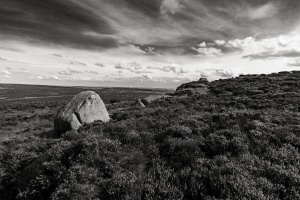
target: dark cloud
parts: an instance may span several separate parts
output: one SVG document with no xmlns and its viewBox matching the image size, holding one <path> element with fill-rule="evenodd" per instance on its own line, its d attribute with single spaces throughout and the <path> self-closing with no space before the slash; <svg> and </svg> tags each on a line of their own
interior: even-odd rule
<svg viewBox="0 0 300 200">
<path fill-rule="evenodd" d="M 159 18 L 161 2 L 161 0 L 150 0 L 152 1 L 146 0 L 112 0 L 115 4 L 119 4 L 122 3 L 123 5 L 124 6 L 129 7 L 143 14 L 148 17 L 153 18 Z"/>
<path fill-rule="evenodd" d="M 147 55 L 166 54 L 187 54 L 194 55 L 198 54 L 192 48 L 204 41 L 239 39 L 254 35 L 267 36 L 276 35 L 290 31 L 298 24 L 300 15 L 300 1 L 296 0 L 219 0 L 114 0 L 100 0 L 96 1 L 86 0 L 77 1 L 69 0 L 0 0 L 0 37 L 6 39 L 26 40 L 28 42 L 54 44 L 77 48 L 94 49 L 102 49 L 113 48 L 124 45 L 133 44 L 139 46 Z M 219 47 L 224 53 L 237 50 L 224 47 Z"/>
<path fill-rule="evenodd" d="M 109 37 L 99 38 L 82 34 L 88 31 L 103 34 L 110 34 L 114 32 L 107 23 L 99 17 L 80 6 L 69 0 L 62 1 L 56 0 L 45 0 L 41 1 L 31 0 L 1 0 L 0 15 L 0 34 L 18 39 L 26 37 L 30 41 L 35 42 L 39 41 L 84 48 L 107 48 L 117 46 L 115 39 Z"/>
<path fill-rule="evenodd" d="M 275 58 L 277 57 L 300 57 L 300 52 L 298 51 L 292 50 L 288 50 L 290 51 L 277 51 L 279 52 L 272 51 L 264 52 L 256 54 L 247 55 L 242 58 L 259 59 Z"/>
</svg>

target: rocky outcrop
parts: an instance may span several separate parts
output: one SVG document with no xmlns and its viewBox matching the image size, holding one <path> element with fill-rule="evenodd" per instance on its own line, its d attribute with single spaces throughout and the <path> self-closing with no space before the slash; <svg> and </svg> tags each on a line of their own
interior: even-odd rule
<svg viewBox="0 0 300 200">
<path fill-rule="evenodd" d="M 145 105 L 147 105 L 152 102 L 158 99 L 171 98 L 173 97 L 169 95 L 151 95 L 145 98 L 141 99 L 141 102 Z"/>
<path fill-rule="evenodd" d="M 195 94 L 203 95 L 207 94 L 208 90 L 208 85 L 207 87 L 208 82 L 206 78 L 201 78 L 197 81 L 196 81 L 188 83 L 183 84 L 176 89 L 175 95 L 180 96 L 186 95 L 188 96 L 197 95 Z"/>
<path fill-rule="evenodd" d="M 55 118 L 54 123 L 54 131 L 55 135 L 59 135 L 67 131 L 72 130 L 77 130 L 82 124 L 87 123 L 91 123 L 97 121 L 107 122 L 110 120 L 109 115 L 103 102 L 97 93 L 90 91 L 85 91 L 78 94 L 70 100 L 71 101 L 60 110 L 58 112 Z"/>
</svg>

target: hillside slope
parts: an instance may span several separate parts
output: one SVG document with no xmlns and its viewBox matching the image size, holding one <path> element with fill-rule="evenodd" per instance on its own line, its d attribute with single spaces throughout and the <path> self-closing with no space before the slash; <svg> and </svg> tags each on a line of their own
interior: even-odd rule
<svg viewBox="0 0 300 200">
<path fill-rule="evenodd" d="M 195 95 L 163 99 L 152 102 L 145 108 L 133 107 L 125 112 L 116 114 L 111 122 L 86 125 L 77 132 L 71 131 L 56 139 L 27 134 L 7 139 L 0 144 L 0 199 L 131 199 L 279 199 L 300 199 L 300 105 L 300 71 L 264 75 L 249 75 L 207 83 L 208 90 L 207 95 Z"/>
</svg>

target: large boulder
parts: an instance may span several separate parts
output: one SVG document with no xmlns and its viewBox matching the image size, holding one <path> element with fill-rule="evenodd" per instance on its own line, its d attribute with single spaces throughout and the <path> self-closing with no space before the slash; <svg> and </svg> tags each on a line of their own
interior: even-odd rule
<svg viewBox="0 0 300 200">
<path fill-rule="evenodd" d="M 82 124 L 87 123 L 87 124 L 96 121 L 108 122 L 110 120 L 109 115 L 103 102 L 97 93 L 90 91 L 85 91 L 80 93 L 73 97 L 69 103 L 59 110 L 55 118 L 54 123 L 54 127 L 55 127 L 54 131 L 57 136 L 67 131 L 72 130 L 77 130 Z"/>
</svg>

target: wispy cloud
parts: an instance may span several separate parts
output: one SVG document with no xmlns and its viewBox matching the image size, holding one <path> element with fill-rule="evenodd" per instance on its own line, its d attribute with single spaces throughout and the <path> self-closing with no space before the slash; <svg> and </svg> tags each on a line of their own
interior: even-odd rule
<svg viewBox="0 0 300 200">
<path fill-rule="evenodd" d="M 84 72 L 77 70 L 76 70 L 69 67 L 68 66 L 68 70 L 66 71 L 61 71 L 57 73 L 61 75 L 66 75 L 67 76 L 75 74 L 80 74 Z"/>
<path fill-rule="evenodd" d="M 87 64 L 82 62 L 76 61 L 71 61 L 70 64 L 73 65 L 86 66 L 87 66 Z"/>
<path fill-rule="evenodd" d="M 98 67 L 104 68 L 106 66 L 102 63 L 95 63 L 94 65 Z"/>
<path fill-rule="evenodd" d="M 225 78 L 229 78 L 239 76 L 241 74 L 242 74 L 239 69 L 226 68 L 226 69 L 219 68 L 217 69 L 212 69 L 200 70 L 196 70 L 196 73 L 198 73 L 200 78 L 211 78 L 213 77 L 214 79 Z"/>
<path fill-rule="evenodd" d="M 160 12 L 162 15 L 173 14 L 173 15 L 178 12 L 184 7 L 181 3 L 180 0 L 162 0 L 162 2 L 160 8 Z"/>
<path fill-rule="evenodd" d="M 257 20 L 272 17 L 279 13 L 279 10 L 280 6 L 274 1 L 270 2 L 268 2 L 264 4 L 253 7 L 251 6 L 245 6 L 246 8 L 238 10 L 237 17 L 246 17 L 255 20 Z"/>
<path fill-rule="evenodd" d="M 271 37 L 267 38 L 259 39 L 255 37 L 248 37 L 244 39 L 237 39 L 225 41 L 223 40 L 217 40 L 207 46 L 210 48 L 216 48 L 214 47 L 223 48 L 228 48 L 227 53 L 229 48 L 234 50 L 228 52 L 241 51 L 239 52 L 244 53 L 243 58 L 249 58 L 253 60 L 256 59 L 277 58 L 282 57 L 300 57 L 300 33 L 295 32 L 284 35 L 282 35 L 275 37 Z"/>
<path fill-rule="evenodd" d="M 99 78 L 85 77 L 65 77 L 57 76 L 53 75 L 53 76 L 35 75 L 37 76 L 29 76 L 30 79 L 39 80 L 48 80 L 65 81 L 87 81 L 85 82 L 94 81 L 103 81 Z"/>
<path fill-rule="evenodd" d="M 68 67 L 69 72 L 73 74 L 77 74 L 82 73 L 84 72 L 77 70 L 69 68 Z"/>
<path fill-rule="evenodd" d="M 10 75 L 12 73 L 7 70 L 2 70 L 4 71 L 0 71 L 0 73 L 7 75 Z"/>
<path fill-rule="evenodd" d="M 289 66 L 298 67 L 300 67 L 300 59 L 296 59 L 295 61 L 288 63 Z"/>
<path fill-rule="evenodd" d="M 218 69 L 213 72 L 218 76 L 225 78 L 235 77 L 236 76 L 240 75 L 240 73 L 236 71 L 232 70 Z"/>
<path fill-rule="evenodd" d="M 65 75 L 68 76 L 73 74 L 67 71 L 61 71 L 57 73 L 61 75 Z"/>
<path fill-rule="evenodd" d="M 142 68 L 143 67 L 139 64 L 135 62 L 130 62 L 132 63 L 117 63 L 115 66 L 116 69 L 127 70 L 134 73 L 138 73 L 142 71 L 140 71 Z"/>
<path fill-rule="evenodd" d="M 166 65 L 162 67 L 156 67 L 148 66 L 147 69 L 154 69 L 159 70 L 165 72 L 172 72 L 176 74 L 181 74 L 188 73 L 188 70 L 185 70 L 177 64 L 172 63 L 167 65 Z"/>
<path fill-rule="evenodd" d="M 85 72 L 92 74 L 100 74 L 98 72 L 90 70 L 86 70 Z"/>
<path fill-rule="evenodd" d="M 207 47 L 201 47 L 201 46 L 198 48 L 191 48 L 194 50 L 200 54 L 198 55 L 209 57 L 219 56 L 222 55 L 222 51 L 223 50 L 212 47 L 205 48 Z"/>
<path fill-rule="evenodd" d="M 153 79 L 153 77 L 147 74 L 148 75 L 143 75 L 144 78 L 151 80 Z"/>
<path fill-rule="evenodd" d="M 49 54 L 56 57 L 61 57 L 61 58 L 65 57 L 65 56 L 58 54 Z"/>
<path fill-rule="evenodd" d="M 273 51 L 263 52 L 261 53 L 248 55 L 244 56 L 244 58 L 257 59 L 275 58 L 278 57 L 300 57 L 300 51 L 290 50 L 286 50 L 288 51 L 277 51 L 279 52 Z"/>
<path fill-rule="evenodd" d="M 8 68 L 6 69 L 14 73 L 15 74 L 32 74 L 30 75 L 34 74 L 34 73 L 30 71 L 25 68 L 21 68 L 20 70 L 14 70 L 13 72 L 12 68 Z"/>
<path fill-rule="evenodd" d="M 134 73 L 139 74 L 143 74 L 154 73 L 152 71 L 144 70 L 139 70 L 135 71 L 131 71 Z"/>
<path fill-rule="evenodd" d="M 205 72 L 201 70 L 196 70 L 195 72 L 200 75 L 200 79 L 201 77 L 204 78 L 210 77 L 210 73 Z"/>
</svg>

